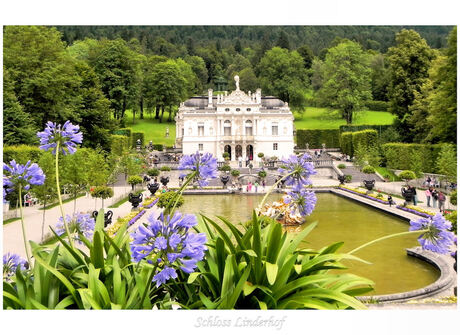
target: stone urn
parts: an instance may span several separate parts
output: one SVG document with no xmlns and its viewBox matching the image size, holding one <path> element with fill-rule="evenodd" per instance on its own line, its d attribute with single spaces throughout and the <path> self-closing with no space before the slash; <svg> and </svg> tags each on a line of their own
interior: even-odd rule
<svg viewBox="0 0 460 335">
<path fill-rule="evenodd" d="M 143 194 L 141 193 L 138 195 L 137 196 L 132 193 L 129 193 L 129 197 L 128 200 L 132 205 L 133 208 L 135 208 L 142 202 L 143 198 Z"/>
<path fill-rule="evenodd" d="M 345 175 L 338 175 L 338 179 L 340 183 L 340 184 L 344 184 L 346 178 Z"/>
<path fill-rule="evenodd" d="M 148 182 L 152 179 L 150 177 L 146 176 L 144 176 L 143 179 L 144 182 Z"/>
<path fill-rule="evenodd" d="M 227 175 L 224 175 L 220 177 L 220 179 L 223 184 L 224 188 L 226 188 L 226 185 L 230 179 L 231 178 Z"/>
<path fill-rule="evenodd" d="M 160 186 L 160 184 L 156 182 L 152 184 L 151 183 L 147 184 L 147 187 L 148 189 L 151 193 L 151 195 L 154 195 L 158 190 Z"/>
<path fill-rule="evenodd" d="M 112 223 L 113 212 L 110 209 L 108 212 L 104 214 L 104 227 L 106 227 Z M 93 211 L 92 215 L 94 219 L 96 219 L 98 214 L 98 211 Z"/>
<path fill-rule="evenodd" d="M 366 189 L 370 191 L 374 188 L 375 184 L 375 180 L 369 180 L 371 181 L 364 180 L 363 183 Z"/>
<path fill-rule="evenodd" d="M 161 184 L 166 187 L 169 182 L 169 177 L 165 177 L 163 175 L 160 179 Z"/>
</svg>

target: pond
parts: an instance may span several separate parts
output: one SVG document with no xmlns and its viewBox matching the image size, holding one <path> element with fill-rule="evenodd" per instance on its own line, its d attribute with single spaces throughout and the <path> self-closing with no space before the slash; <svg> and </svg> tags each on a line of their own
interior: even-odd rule
<svg viewBox="0 0 460 335">
<path fill-rule="evenodd" d="M 346 243 L 339 251 L 346 252 L 376 238 L 390 234 L 407 231 L 410 226 L 405 221 L 358 203 L 330 193 L 317 193 L 318 202 L 315 209 L 302 226 L 285 228 L 294 232 L 303 230 L 308 224 L 317 221 L 319 225 L 305 238 L 304 247 L 317 249 L 335 242 L 342 241 Z M 439 271 L 434 267 L 423 261 L 407 255 L 405 249 L 418 245 L 417 235 L 409 235 L 386 240 L 370 246 L 359 251 L 355 255 L 373 264 L 368 265 L 360 262 L 349 262 L 345 264 L 349 267 L 349 272 L 368 278 L 375 282 L 374 291 L 368 294 L 376 295 L 396 293 L 418 289 L 433 283 L 439 276 Z M 186 203 L 179 209 L 183 213 L 201 213 L 212 218 L 218 215 L 225 217 L 235 224 L 241 222 L 249 220 L 253 209 L 257 206 L 263 196 L 231 194 L 233 195 L 194 195 L 184 196 Z M 268 203 L 280 199 L 281 194 L 271 194 Z"/>
</svg>

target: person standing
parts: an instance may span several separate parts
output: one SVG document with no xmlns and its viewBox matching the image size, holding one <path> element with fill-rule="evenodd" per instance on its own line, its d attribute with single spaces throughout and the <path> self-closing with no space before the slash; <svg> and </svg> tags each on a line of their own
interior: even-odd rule
<svg viewBox="0 0 460 335">
<path fill-rule="evenodd" d="M 266 183 L 264 178 L 262 181 L 263 192 L 265 192 L 265 189 Z"/>
<path fill-rule="evenodd" d="M 432 189 L 431 194 L 433 202 L 433 208 L 436 208 L 437 207 L 438 193 L 436 190 L 437 189 Z"/>
<path fill-rule="evenodd" d="M 443 192 L 441 191 L 440 190 L 438 195 L 439 209 L 441 213 L 445 208 L 444 207 L 444 205 L 446 198 Z"/>
<path fill-rule="evenodd" d="M 248 185 L 248 192 L 251 192 L 252 188 L 252 184 L 249 180 Z"/>
<path fill-rule="evenodd" d="M 413 195 L 412 198 L 414 206 L 418 206 L 417 205 L 418 202 L 417 195 L 416 187 L 414 186 L 411 187 Z"/>
<path fill-rule="evenodd" d="M 431 193 L 431 191 L 429 187 L 425 192 L 427 204 L 428 207 L 430 207 Z"/>
<path fill-rule="evenodd" d="M 242 163 L 243 159 L 242 156 L 239 156 L 238 158 L 239 164 L 240 169 L 242 167 Z"/>
<path fill-rule="evenodd" d="M 255 193 L 259 192 L 258 191 L 258 187 L 259 185 L 257 181 L 256 181 L 254 185 L 255 187 Z"/>
</svg>

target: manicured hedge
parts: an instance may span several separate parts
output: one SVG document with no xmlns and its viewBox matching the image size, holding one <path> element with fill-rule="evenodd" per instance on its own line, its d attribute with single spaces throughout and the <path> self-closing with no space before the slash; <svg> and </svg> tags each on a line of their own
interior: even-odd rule
<svg viewBox="0 0 460 335">
<path fill-rule="evenodd" d="M 369 129 L 373 129 L 377 131 L 379 135 L 380 136 L 382 132 L 392 126 L 390 125 L 343 125 L 339 127 L 341 133 L 346 132 L 355 132 Z"/>
<path fill-rule="evenodd" d="M 141 146 L 142 148 L 145 144 L 145 140 L 144 139 L 145 135 L 144 132 L 132 132 L 132 136 L 131 141 L 133 149 L 134 148 L 136 148 L 138 138 L 139 139 L 141 140 Z"/>
<path fill-rule="evenodd" d="M 115 154 L 116 155 L 121 156 L 129 147 L 129 139 L 127 136 L 119 135 L 112 135 L 110 136 L 111 142 L 111 152 Z"/>
<path fill-rule="evenodd" d="M 365 104 L 368 109 L 374 111 L 387 111 L 389 107 L 389 102 L 383 101 L 366 101 Z"/>
<path fill-rule="evenodd" d="M 353 133 L 351 132 L 343 132 L 340 136 L 340 146 L 342 153 L 343 153 L 350 156 L 351 158 L 353 155 L 352 135 Z"/>
<path fill-rule="evenodd" d="M 131 146 L 132 141 L 132 129 L 130 128 L 121 128 L 114 131 L 113 132 L 114 135 L 120 135 L 127 136 L 128 138 L 128 146 Z"/>
<path fill-rule="evenodd" d="M 352 141 L 353 151 L 357 149 L 357 148 L 361 146 L 367 148 L 373 147 L 377 146 L 378 142 L 378 134 L 376 130 L 370 129 L 354 132 L 352 134 Z"/>
<path fill-rule="evenodd" d="M 14 159 L 17 163 L 24 164 L 29 160 L 36 163 L 38 162 L 41 156 L 44 151 L 35 146 L 23 145 L 19 145 L 17 146 L 5 146 L 3 149 L 3 162 L 8 163 Z"/>
<path fill-rule="evenodd" d="M 387 167 L 391 169 L 406 170 L 411 170 L 411 158 L 415 150 L 423 157 L 422 162 L 422 172 L 429 173 L 436 173 L 436 161 L 442 146 L 441 144 L 431 144 L 387 143 L 381 146 L 386 162 Z"/>
<path fill-rule="evenodd" d="M 340 142 L 339 137 L 340 133 L 339 129 L 318 129 L 314 130 L 304 129 L 300 129 L 296 131 L 297 137 L 297 148 L 302 149 L 306 148 L 306 143 L 308 143 L 310 148 L 322 148 L 323 142 L 327 148 L 340 148 Z"/>
<path fill-rule="evenodd" d="M 163 144 L 153 144 L 152 147 L 153 145 L 153 150 L 159 151 L 163 151 Z"/>
</svg>

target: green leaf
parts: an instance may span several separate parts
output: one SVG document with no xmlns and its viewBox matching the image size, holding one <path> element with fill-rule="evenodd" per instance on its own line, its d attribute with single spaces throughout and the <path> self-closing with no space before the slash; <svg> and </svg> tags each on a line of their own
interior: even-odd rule
<svg viewBox="0 0 460 335">
<path fill-rule="evenodd" d="M 233 252 L 233 255 L 236 251 L 234 246 L 232 242 L 226 232 L 216 223 L 214 221 L 203 215 L 201 216 L 210 223 L 212 224 L 219 234 L 219 237 L 221 237 L 225 243 L 229 248 L 232 254 Z"/>
<path fill-rule="evenodd" d="M 103 250 L 101 233 L 99 231 L 95 231 L 93 237 L 93 244 L 91 249 L 90 250 L 90 255 L 91 261 L 95 268 L 103 268 L 104 266 L 104 252 Z"/>
<path fill-rule="evenodd" d="M 281 245 L 280 244 L 282 233 L 282 229 L 280 224 L 276 223 L 272 223 L 269 227 L 268 241 L 267 246 L 267 261 L 271 263 L 276 263 L 279 250 Z"/>
<path fill-rule="evenodd" d="M 250 267 L 247 267 L 245 271 L 241 277 L 240 278 L 232 294 L 229 298 L 227 303 L 227 307 L 229 308 L 233 308 L 237 301 L 242 291 L 248 277 L 250 273 L 251 269 Z"/>
<path fill-rule="evenodd" d="M 286 240 L 280 251 L 278 259 L 278 266 L 282 267 L 282 262 L 286 259 L 288 255 L 292 254 L 297 248 L 300 242 L 316 227 L 317 223 L 316 221 L 308 226 L 295 236 L 295 238 L 291 241 Z"/>
<path fill-rule="evenodd" d="M 190 274 L 188 278 L 187 283 L 190 284 L 194 282 L 195 280 L 201 273 L 197 272 L 194 272 Z"/>
<path fill-rule="evenodd" d="M 265 262 L 266 268 L 266 272 L 268 281 L 270 285 L 273 285 L 275 283 L 277 274 L 278 272 L 278 266 L 269 262 Z"/>
<path fill-rule="evenodd" d="M 67 296 L 59 302 L 59 303 L 53 308 L 57 310 L 64 309 L 69 306 L 73 304 L 73 298 L 71 296 Z"/>
<path fill-rule="evenodd" d="M 81 299 L 83 303 L 84 309 L 94 309 L 98 310 L 101 309 L 101 308 L 97 302 L 95 301 L 93 297 L 90 289 L 78 289 L 78 291 L 81 297 Z"/>
<path fill-rule="evenodd" d="M 20 301 L 17 297 L 10 293 L 5 291 L 3 291 L 3 297 L 11 300 L 19 305 L 20 307 L 25 308 L 24 304 Z M 5 305 L 5 300 L 4 303 Z"/>
<path fill-rule="evenodd" d="M 96 218 L 95 227 L 94 231 L 97 232 L 101 233 L 104 229 L 104 216 L 105 214 L 103 209 L 100 209 Z"/>
</svg>

